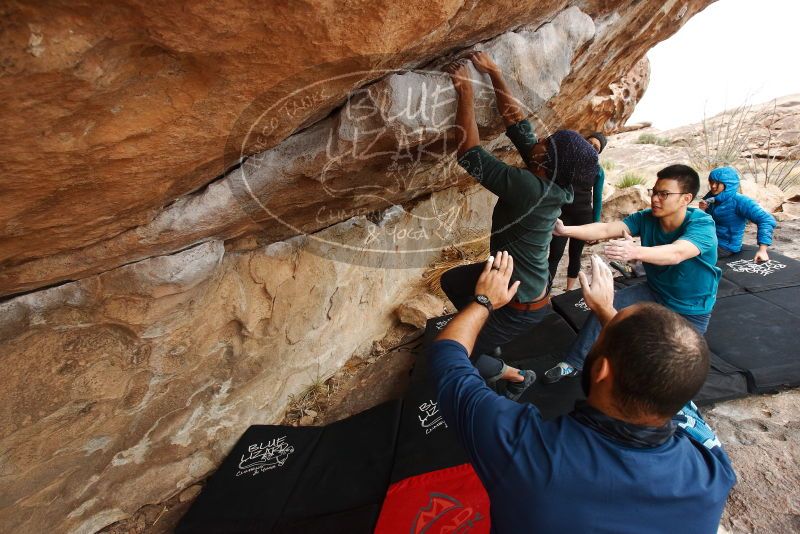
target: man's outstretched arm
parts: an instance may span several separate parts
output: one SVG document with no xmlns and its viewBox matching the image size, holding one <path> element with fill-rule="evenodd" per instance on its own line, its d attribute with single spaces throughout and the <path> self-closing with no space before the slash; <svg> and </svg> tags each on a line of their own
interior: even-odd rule
<svg viewBox="0 0 800 534">
<path fill-rule="evenodd" d="M 585 241 L 593 241 L 617 238 L 621 238 L 629 231 L 627 225 L 621 221 L 616 221 L 608 223 L 594 223 L 576 226 L 564 226 L 562 219 L 557 219 L 553 232 L 554 235 L 578 239 Z"/>
<path fill-rule="evenodd" d="M 490 78 L 492 83 L 496 98 L 497 106 L 506 127 L 513 125 L 525 119 L 525 115 L 518 101 L 512 94 L 504 78 L 501 70 L 488 53 L 480 51 L 471 53 L 468 57 L 478 71 L 483 74 L 487 74 Z"/>
<path fill-rule="evenodd" d="M 460 60 L 445 66 L 444 71 L 450 74 L 453 85 L 458 97 L 455 125 L 455 134 L 457 146 L 457 157 L 459 158 L 470 149 L 480 144 L 480 139 L 474 112 L 474 96 L 471 78 L 466 60 Z"/>
</svg>

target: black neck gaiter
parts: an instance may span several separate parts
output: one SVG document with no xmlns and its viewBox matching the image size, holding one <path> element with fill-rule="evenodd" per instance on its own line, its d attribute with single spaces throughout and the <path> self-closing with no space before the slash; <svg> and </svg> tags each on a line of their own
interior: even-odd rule
<svg viewBox="0 0 800 534">
<path fill-rule="evenodd" d="M 660 427 L 655 427 L 635 425 L 609 416 L 591 406 L 585 401 L 578 401 L 570 415 L 580 423 L 598 432 L 607 437 L 624 445 L 636 448 L 650 448 L 659 446 L 665 443 L 675 433 L 675 424 L 671 421 Z"/>
</svg>

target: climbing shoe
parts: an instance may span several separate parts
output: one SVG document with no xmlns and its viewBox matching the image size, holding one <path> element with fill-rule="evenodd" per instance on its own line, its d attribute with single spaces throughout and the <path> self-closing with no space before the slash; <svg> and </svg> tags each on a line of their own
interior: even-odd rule
<svg viewBox="0 0 800 534">
<path fill-rule="evenodd" d="M 629 279 L 636 276 L 633 271 L 632 267 L 627 263 L 623 263 L 615 260 L 608 262 L 610 266 L 620 272 L 625 279 Z"/>
<path fill-rule="evenodd" d="M 548 384 L 556 383 L 564 378 L 579 376 L 580 370 L 564 362 L 561 362 L 544 373 L 544 382 Z"/>
<path fill-rule="evenodd" d="M 525 391 L 535 383 L 536 379 L 536 373 L 531 370 L 519 370 L 519 374 L 523 376 L 525 380 L 518 382 L 506 381 L 506 386 L 505 395 L 509 400 L 518 401 Z"/>
</svg>

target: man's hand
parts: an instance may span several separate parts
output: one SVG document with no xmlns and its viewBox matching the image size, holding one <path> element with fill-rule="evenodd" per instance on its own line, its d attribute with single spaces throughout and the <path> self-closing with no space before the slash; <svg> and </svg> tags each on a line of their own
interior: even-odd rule
<svg viewBox="0 0 800 534">
<path fill-rule="evenodd" d="M 700 200 L 699 203 L 699 209 L 703 210 L 704 212 L 708 207 L 708 203 L 704 200 Z"/>
<path fill-rule="evenodd" d="M 561 237 L 562 236 L 566 236 L 566 227 L 563 222 L 560 218 L 558 218 L 553 229 L 553 235 Z"/>
<path fill-rule="evenodd" d="M 587 305 L 595 314 L 604 326 L 617 313 L 614 307 L 614 295 L 613 274 L 609 266 L 597 255 L 592 255 L 591 259 L 592 275 L 591 285 L 584 271 L 579 273 L 579 279 L 583 292 L 584 300 Z"/>
<path fill-rule="evenodd" d="M 495 75 L 501 73 L 499 68 L 488 53 L 480 51 L 470 53 L 467 57 L 473 64 L 477 71 L 483 74 Z"/>
<path fill-rule="evenodd" d="M 604 249 L 604 254 L 611 260 L 623 261 L 624 262 L 639 260 L 638 255 L 640 247 L 634 243 L 633 239 L 629 232 L 626 229 L 623 234 L 623 239 L 616 239 L 611 241 Z"/>
<path fill-rule="evenodd" d="M 484 269 L 477 282 L 475 290 L 476 295 L 484 295 L 488 297 L 494 309 L 498 309 L 507 304 L 516 294 L 521 281 L 517 281 L 510 287 L 508 286 L 513 270 L 513 258 L 504 251 L 498 253 L 496 258 L 490 257 L 487 261 Z"/>
<path fill-rule="evenodd" d="M 454 87 L 459 96 L 472 95 L 473 90 L 471 77 L 468 66 L 468 61 L 463 59 L 452 62 L 442 69 L 449 74 Z"/>
<path fill-rule="evenodd" d="M 761 245 L 759 249 L 755 255 L 754 260 L 755 263 L 761 263 L 769 261 L 769 257 L 767 251 L 767 246 Z"/>
</svg>

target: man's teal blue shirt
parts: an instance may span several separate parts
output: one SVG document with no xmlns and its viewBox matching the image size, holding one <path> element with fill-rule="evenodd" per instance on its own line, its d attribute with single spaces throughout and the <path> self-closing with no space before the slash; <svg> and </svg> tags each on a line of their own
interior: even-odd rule
<svg viewBox="0 0 800 534">
<path fill-rule="evenodd" d="M 660 299 L 663 305 L 680 314 L 687 315 L 699 315 L 711 313 L 715 303 L 721 271 L 716 265 L 718 243 L 714 221 L 709 215 L 698 209 L 688 207 L 684 222 L 673 232 L 666 232 L 662 229 L 658 218 L 654 217 L 650 208 L 631 214 L 623 220 L 633 236 L 640 236 L 642 246 L 651 247 L 671 244 L 679 240 L 685 240 L 695 245 L 700 251 L 699 255 L 674 265 L 661 266 L 644 263 L 648 284 Z"/>
</svg>

